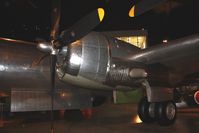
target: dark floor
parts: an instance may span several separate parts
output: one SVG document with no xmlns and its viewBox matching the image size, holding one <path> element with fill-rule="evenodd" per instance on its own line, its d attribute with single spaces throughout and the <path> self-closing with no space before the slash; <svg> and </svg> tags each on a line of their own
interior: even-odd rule
<svg viewBox="0 0 199 133">
<path fill-rule="evenodd" d="M 178 117 L 176 122 L 174 125 L 167 127 L 160 127 L 157 123 L 149 124 L 137 123 L 135 122 L 136 112 L 136 105 L 111 105 L 107 104 L 94 109 L 94 115 L 91 119 L 87 120 L 77 119 L 71 120 L 59 119 L 55 120 L 55 133 L 125 133 L 141 133 L 145 132 L 150 133 L 197 133 L 199 132 L 199 108 L 183 109 L 179 109 Z M 29 118 L 24 116 L 20 119 L 17 120 L 16 118 L 14 122 L 8 122 L 4 124 L 4 127 L 0 127 L 0 133 L 50 133 L 50 123 L 44 116 L 47 114 L 43 114 L 42 117 L 44 117 L 42 120 L 36 119 L 32 120 L 30 112 L 29 114 Z"/>
</svg>

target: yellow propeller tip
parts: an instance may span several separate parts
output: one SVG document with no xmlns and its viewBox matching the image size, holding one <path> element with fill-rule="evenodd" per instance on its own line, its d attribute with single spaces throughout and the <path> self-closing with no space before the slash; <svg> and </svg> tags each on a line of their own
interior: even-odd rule
<svg viewBox="0 0 199 133">
<path fill-rule="evenodd" d="M 129 17 L 135 17 L 135 6 L 134 6 L 130 9 L 129 13 Z"/>
<path fill-rule="evenodd" d="M 97 11 L 98 9 L 98 14 L 100 22 L 103 20 L 105 13 L 104 9 L 102 8 L 98 8 Z"/>
</svg>

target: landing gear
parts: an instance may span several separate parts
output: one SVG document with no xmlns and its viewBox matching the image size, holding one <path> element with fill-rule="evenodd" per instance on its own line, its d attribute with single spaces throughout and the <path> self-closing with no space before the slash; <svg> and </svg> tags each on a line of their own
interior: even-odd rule
<svg viewBox="0 0 199 133">
<path fill-rule="evenodd" d="M 160 125 L 165 126 L 166 126 L 170 125 L 174 123 L 176 118 L 176 114 L 177 112 L 175 103 L 171 101 L 164 102 L 160 102 L 154 103 L 148 102 L 146 97 L 142 98 L 138 106 L 138 114 L 141 120 L 145 123 L 151 123 L 155 121 L 157 121 Z"/>
</svg>

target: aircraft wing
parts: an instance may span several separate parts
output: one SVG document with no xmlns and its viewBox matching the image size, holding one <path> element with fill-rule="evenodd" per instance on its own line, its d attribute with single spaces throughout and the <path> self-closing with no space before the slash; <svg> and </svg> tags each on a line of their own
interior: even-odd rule
<svg viewBox="0 0 199 133">
<path fill-rule="evenodd" d="M 172 84 L 176 84 L 174 82 L 179 82 L 183 80 L 183 78 L 192 74 L 195 74 L 199 72 L 199 35 L 194 35 L 192 36 L 191 36 L 180 39 L 164 44 L 156 46 L 146 49 L 142 51 L 137 54 L 130 57 L 128 58 L 132 61 L 141 62 L 145 64 L 146 64 L 148 70 L 149 76 L 152 75 L 153 79 L 155 74 L 156 79 L 162 80 L 161 79 L 161 77 L 166 77 L 167 80 L 174 80 Z M 166 74 L 169 76 L 161 76 Z"/>
</svg>

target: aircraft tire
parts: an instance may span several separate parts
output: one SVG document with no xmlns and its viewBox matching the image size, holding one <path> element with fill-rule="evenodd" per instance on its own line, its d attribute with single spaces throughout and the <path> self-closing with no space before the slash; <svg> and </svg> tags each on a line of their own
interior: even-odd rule
<svg viewBox="0 0 199 133">
<path fill-rule="evenodd" d="M 155 111 L 156 117 L 156 118 L 158 122 L 161 126 L 168 126 L 174 123 L 176 119 L 177 111 L 176 106 L 174 102 L 168 101 L 170 102 L 164 102 L 156 103 Z"/>
<path fill-rule="evenodd" d="M 145 97 L 141 99 L 138 106 L 138 115 L 142 121 L 142 122 L 147 123 L 151 123 L 155 121 L 156 120 L 152 117 L 151 116 L 149 111 L 150 105 L 153 103 L 148 102 L 147 97 Z"/>
</svg>

